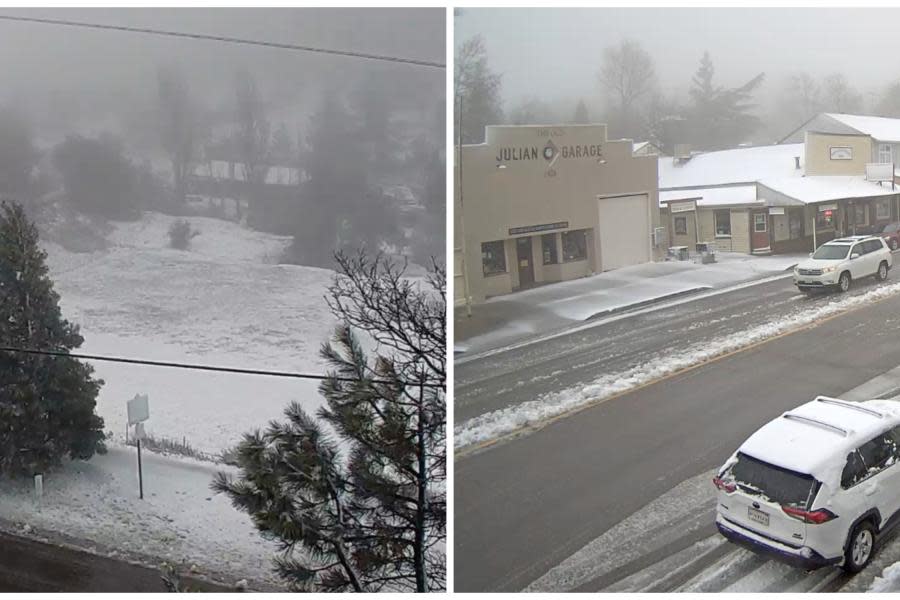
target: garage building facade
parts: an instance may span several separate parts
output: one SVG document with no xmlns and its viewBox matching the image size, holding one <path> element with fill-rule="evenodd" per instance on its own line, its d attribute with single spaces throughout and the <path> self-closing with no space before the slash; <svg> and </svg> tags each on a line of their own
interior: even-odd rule
<svg viewBox="0 0 900 600">
<path fill-rule="evenodd" d="M 651 261 L 660 256 L 659 244 L 654 244 L 654 229 L 659 227 L 657 156 L 633 156 L 631 140 L 607 141 L 605 125 L 569 125 L 561 126 L 488 126 L 485 144 L 463 146 L 457 162 L 455 193 L 456 302 L 476 301 L 545 283 L 564 281 L 630 265 Z"/>
</svg>

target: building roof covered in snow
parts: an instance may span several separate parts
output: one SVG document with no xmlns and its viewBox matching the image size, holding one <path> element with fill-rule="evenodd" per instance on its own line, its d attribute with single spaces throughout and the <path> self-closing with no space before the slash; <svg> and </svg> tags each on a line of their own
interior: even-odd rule
<svg viewBox="0 0 900 600">
<path fill-rule="evenodd" d="M 895 195 L 900 194 L 900 188 L 895 189 L 889 184 L 879 184 L 874 182 L 866 181 L 864 176 L 809 176 L 805 177 L 790 177 L 763 179 L 758 183 L 772 190 L 797 201 L 798 204 L 808 204 L 835 200 Z M 777 201 L 773 203 L 766 197 L 768 205 L 779 205 Z M 764 189 L 759 196 L 765 197 Z"/>
<path fill-rule="evenodd" d="M 761 179 L 796 177 L 802 176 L 805 151 L 804 143 L 740 148 L 695 154 L 689 160 L 679 161 L 670 157 L 659 157 L 659 190 L 695 187 L 696 188 L 729 185 L 751 184 Z M 797 157 L 799 157 L 801 168 L 796 168 Z"/>
<path fill-rule="evenodd" d="M 757 197 L 757 190 L 756 185 L 743 185 L 737 186 L 687 189 L 683 190 L 668 190 L 659 192 L 659 201 L 661 206 L 665 206 L 671 202 L 687 200 L 696 200 L 697 206 L 702 207 L 744 205 L 762 203 Z"/>
<path fill-rule="evenodd" d="M 900 143 L 900 119 L 865 115 L 856 115 L 836 113 L 825 113 L 825 116 L 835 120 L 860 133 L 871 136 L 874 140 L 886 142 L 895 142 Z"/>
</svg>

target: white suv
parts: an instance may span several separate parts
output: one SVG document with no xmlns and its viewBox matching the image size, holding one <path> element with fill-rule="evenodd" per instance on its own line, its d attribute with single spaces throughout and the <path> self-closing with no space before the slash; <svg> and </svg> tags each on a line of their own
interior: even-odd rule
<svg viewBox="0 0 900 600">
<path fill-rule="evenodd" d="M 846 571 L 857 572 L 868 563 L 878 543 L 900 520 L 900 402 L 892 400 L 874 400 L 860 403 L 825 397 L 819 397 L 786 413 L 765 425 L 746 440 L 721 468 L 713 481 L 718 489 L 716 525 L 721 534 L 731 541 L 755 551 L 810 570 L 827 565 L 841 565 Z"/>
<path fill-rule="evenodd" d="M 873 236 L 851 236 L 833 240 L 822 245 L 807 260 L 800 263 L 794 269 L 794 284 L 802 291 L 808 293 L 817 290 L 835 287 L 844 292 L 848 290 L 852 280 L 873 276 L 880 281 L 885 280 L 892 265 L 892 254 L 882 238 Z"/>
</svg>

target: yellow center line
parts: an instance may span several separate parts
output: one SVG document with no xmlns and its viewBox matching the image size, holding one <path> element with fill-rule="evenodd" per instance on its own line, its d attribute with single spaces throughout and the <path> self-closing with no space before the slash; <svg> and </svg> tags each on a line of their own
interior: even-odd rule
<svg viewBox="0 0 900 600">
<path fill-rule="evenodd" d="M 650 386 L 655 385 L 700 368 L 750 350 L 792 334 L 817 327 L 833 319 L 876 304 L 892 297 L 897 294 L 890 294 L 872 301 L 848 308 L 810 323 L 799 325 L 783 332 L 701 361 L 696 364 L 682 368 L 631 388 L 608 396 L 595 398 L 561 413 L 529 424 L 491 439 L 469 445 L 455 451 L 454 458 L 458 460 L 468 457 L 500 443 L 529 435 L 563 419 Z"/>
</svg>

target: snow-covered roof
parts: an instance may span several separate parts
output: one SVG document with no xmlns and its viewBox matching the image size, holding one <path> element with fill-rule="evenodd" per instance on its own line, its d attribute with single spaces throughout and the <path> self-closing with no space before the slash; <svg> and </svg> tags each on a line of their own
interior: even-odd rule
<svg viewBox="0 0 900 600">
<path fill-rule="evenodd" d="M 827 201 L 854 198 L 862 198 L 900 194 L 900 188 L 893 190 L 889 184 L 882 185 L 865 180 L 864 176 L 808 176 L 806 177 L 789 177 L 769 179 L 763 179 L 759 183 L 773 190 L 805 204 Z"/>
<path fill-rule="evenodd" d="M 835 484 L 839 479 L 847 454 L 868 439 L 895 426 L 900 418 L 900 402 L 887 400 L 875 400 L 859 403 L 839 401 L 821 397 L 789 411 L 760 428 L 743 443 L 738 451 L 768 463 L 801 473 L 810 474 L 823 483 Z M 882 416 L 870 414 L 874 410 Z"/>
<path fill-rule="evenodd" d="M 762 201 L 757 199 L 756 185 L 735 186 L 665 191 L 659 191 L 659 201 L 661 206 L 674 201 L 695 199 L 698 207 L 707 207 L 761 203 Z"/>
<path fill-rule="evenodd" d="M 642 150 L 648 149 L 654 151 L 658 151 L 658 149 L 655 145 L 647 141 L 642 142 L 632 142 L 632 152 L 636 153 Z"/>
<path fill-rule="evenodd" d="M 800 143 L 741 148 L 696 154 L 689 160 L 680 162 L 670 157 L 659 157 L 659 190 L 678 188 L 750 183 L 766 178 L 797 177 L 803 175 L 804 153 L 804 144 Z M 800 158 L 801 168 L 796 169 L 795 156 Z"/>
<path fill-rule="evenodd" d="M 862 133 L 869 135 L 875 140 L 887 142 L 896 142 L 900 143 L 900 119 L 893 118 L 862 115 L 856 115 L 836 113 L 824 113 L 829 117 L 845 125 Z"/>
</svg>

